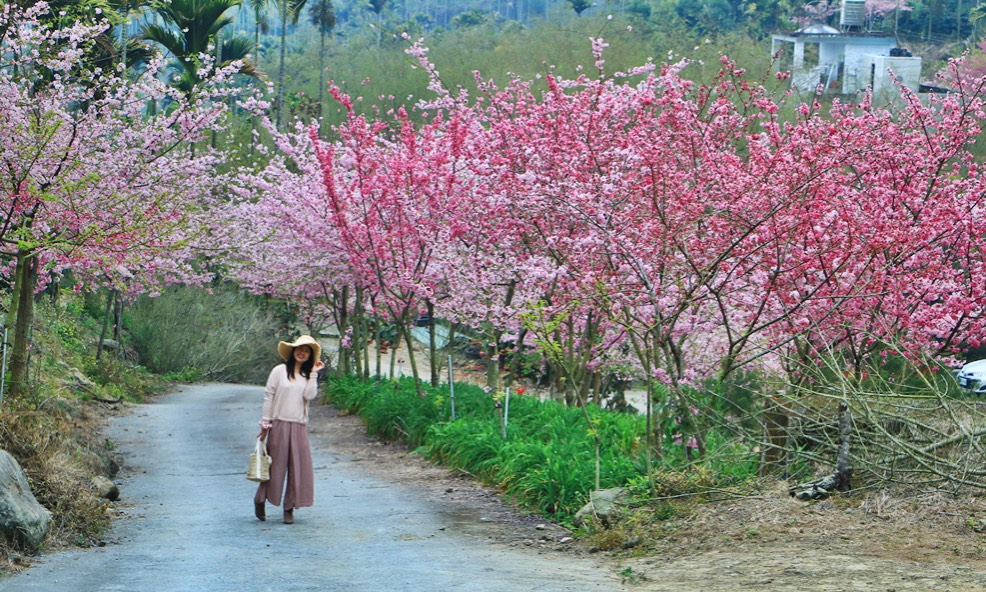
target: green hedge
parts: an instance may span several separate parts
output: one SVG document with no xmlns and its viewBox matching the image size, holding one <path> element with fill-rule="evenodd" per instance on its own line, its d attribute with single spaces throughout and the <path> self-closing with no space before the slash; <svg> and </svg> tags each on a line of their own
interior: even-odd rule
<svg viewBox="0 0 986 592">
<path fill-rule="evenodd" d="M 371 434 L 390 440 L 402 440 L 430 459 L 467 471 L 504 491 L 522 506 L 563 522 L 568 521 L 588 499 L 588 494 L 595 486 L 595 442 L 582 410 L 527 396 L 512 396 L 509 403 L 509 417 L 506 440 L 502 437 L 499 418 L 493 397 L 474 385 L 457 385 L 455 391 L 456 421 L 451 420 L 451 399 L 448 387 L 426 388 L 424 396 L 419 396 L 410 377 L 399 381 L 380 381 L 333 377 L 328 383 L 326 393 L 331 402 L 341 408 L 362 416 Z M 601 488 L 621 486 L 641 477 L 643 469 L 644 418 L 638 416 L 606 412 L 591 406 L 588 413 L 601 441 L 600 470 Z"/>
</svg>

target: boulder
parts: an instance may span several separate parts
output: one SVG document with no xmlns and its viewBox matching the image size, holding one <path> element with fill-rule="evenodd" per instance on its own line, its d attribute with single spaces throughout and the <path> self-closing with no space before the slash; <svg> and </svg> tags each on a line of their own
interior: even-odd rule
<svg viewBox="0 0 986 592">
<path fill-rule="evenodd" d="M 111 501 L 118 501 L 120 493 L 119 488 L 113 481 L 103 476 L 96 476 L 91 479 L 94 494 L 99 497 Z"/>
<path fill-rule="evenodd" d="M 813 481 L 800 484 L 789 487 L 789 495 L 801 501 L 822 500 L 826 499 L 837 487 L 837 480 L 835 475 L 829 475 Z"/>
<path fill-rule="evenodd" d="M 12 545 L 31 551 L 38 550 L 47 533 L 52 519 L 51 513 L 39 504 L 31 491 L 24 471 L 15 459 L 6 451 L 0 450 L 0 532 Z"/>
<path fill-rule="evenodd" d="M 581 524 L 588 516 L 593 515 L 600 519 L 605 524 L 609 524 L 621 511 L 626 504 L 627 492 L 621 488 L 614 488 L 603 490 L 595 490 L 590 493 L 590 501 L 574 516 L 575 524 Z"/>
<path fill-rule="evenodd" d="M 98 389 L 97 385 L 80 371 L 78 368 L 70 368 L 67 372 L 65 377 L 61 381 L 62 386 L 69 390 L 90 393 L 97 391 Z"/>
</svg>

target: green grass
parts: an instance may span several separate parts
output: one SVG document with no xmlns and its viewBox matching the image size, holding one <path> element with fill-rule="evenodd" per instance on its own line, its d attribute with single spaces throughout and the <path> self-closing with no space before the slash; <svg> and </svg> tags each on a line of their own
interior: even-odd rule
<svg viewBox="0 0 986 592">
<path fill-rule="evenodd" d="M 349 377 L 330 379 L 325 394 L 334 405 L 362 417 L 369 433 L 383 439 L 403 441 L 428 459 L 466 471 L 501 490 L 521 506 L 567 524 L 584 504 L 595 487 L 596 445 L 583 410 L 527 396 L 512 396 L 509 406 L 509 420 L 504 439 L 494 398 L 477 386 L 464 384 L 455 386 L 456 421 L 451 420 L 451 399 L 448 387 L 426 388 L 424 396 L 419 396 L 410 377 L 397 381 L 375 381 Z M 600 488 L 631 486 L 647 479 L 643 472 L 645 421 L 641 416 L 607 412 L 590 405 L 588 416 L 600 440 Z M 725 466 L 706 469 L 705 475 L 720 474 L 733 481 L 755 471 L 735 443 L 723 438 L 709 438 L 721 454 L 708 455 Z M 679 462 L 682 470 L 698 470 L 684 466 L 683 455 L 668 455 L 660 465 L 662 471 Z"/>
</svg>

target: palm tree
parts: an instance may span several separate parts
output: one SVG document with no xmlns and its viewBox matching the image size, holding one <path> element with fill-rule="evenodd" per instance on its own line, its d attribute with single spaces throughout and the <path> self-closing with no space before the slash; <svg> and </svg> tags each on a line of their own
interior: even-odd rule
<svg viewBox="0 0 986 592">
<path fill-rule="evenodd" d="M 260 38 L 260 33 L 268 34 L 270 30 L 270 21 L 267 15 L 269 8 L 274 5 L 274 0 L 247 0 L 247 3 L 252 11 L 255 23 L 254 32 L 254 44 L 258 53 L 255 59 L 255 63 L 259 68 L 260 64 L 259 58 Z"/>
<path fill-rule="evenodd" d="M 324 99 L 325 49 L 326 37 L 330 34 L 336 23 L 336 17 L 333 5 L 331 0 L 316 0 L 316 3 L 311 6 L 310 13 L 311 22 L 319 30 L 320 36 L 319 67 L 318 105 L 321 113 Z"/>
<path fill-rule="evenodd" d="M 979 34 L 980 24 L 986 16 L 986 6 L 979 0 L 978 4 L 970 10 L 969 17 L 969 21 L 973 28 L 973 34 L 974 42 L 979 42 Z"/>
<path fill-rule="evenodd" d="M 138 16 L 148 8 L 149 4 L 148 0 L 110 0 L 110 4 L 116 12 L 120 15 L 122 22 L 115 26 L 119 27 L 118 33 L 121 58 L 120 62 L 124 64 L 128 64 L 128 54 L 132 46 L 128 31 L 130 23 L 132 17 Z M 111 35 L 112 31 L 107 31 L 106 34 Z"/>
<path fill-rule="evenodd" d="M 369 0 L 369 7 L 377 16 L 376 33 L 377 31 L 377 47 L 379 48 L 381 44 L 382 34 L 382 12 L 386 4 L 387 0 Z"/>
<path fill-rule="evenodd" d="M 275 126 L 280 129 L 283 102 L 286 48 L 286 31 L 289 20 L 291 25 L 296 25 L 298 21 L 300 12 L 305 5 L 307 0 L 278 0 L 277 8 L 281 19 L 281 38 L 277 90 L 277 95 L 275 115 Z"/>
<path fill-rule="evenodd" d="M 123 64 L 126 69 L 130 69 L 140 64 L 146 63 L 151 60 L 155 52 L 145 43 L 139 39 L 126 37 L 122 30 L 126 28 L 126 22 L 119 25 L 121 32 L 117 33 L 114 25 L 95 38 L 95 43 L 87 56 L 88 62 L 108 71 L 118 64 Z"/>
<path fill-rule="evenodd" d="M 208 55 L 213 49 L 212 45 L 218 38 L 221 30 L 233 22 L 232 17 L 227 14 L 230 8 L 239 5 L 241 0 L 172 0 L 157 6 L 156 10 L 169 26 L 153 24 L 144 27 L 142 38 L 158 43 L 175 57 L 174 67 L 180 77 L 175 87 L 190 95 L 202 80 L 198 72 L 201 66 L 201 55 Z M 225 39 L 217 66 L 222 67 L 238 60 L 243 63 L 238 73 L 258 78 L 263 75 L 248 58 L 253 49 L 253 43 L 239 38 Z"/>
<path fill-rule="evenodd" d="M 581 16 L 582 12 L 593 5 L 590 0 L 568 0 L 573 10 L 576 12 L 577 16 Z"/>
</svg>

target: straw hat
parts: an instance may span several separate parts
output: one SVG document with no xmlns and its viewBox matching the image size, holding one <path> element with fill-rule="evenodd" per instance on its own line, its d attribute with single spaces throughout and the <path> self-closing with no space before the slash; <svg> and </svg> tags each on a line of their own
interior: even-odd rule
<svg viewBox="0 0 986 592">
<path fill-rule="evenodd" d="M 313 360 L 319 361 L 321 353 L 321 347 L 315 339 L 308 335 L 302 335 L 297 340 L 292 343 L 281 341 L 278 345 L 278 351 L 283 361 L 288 361 L 294 349 L 300 346 L 305 345 L 309 346 L 312 350 L 313 356 Z"/>
</svg>

